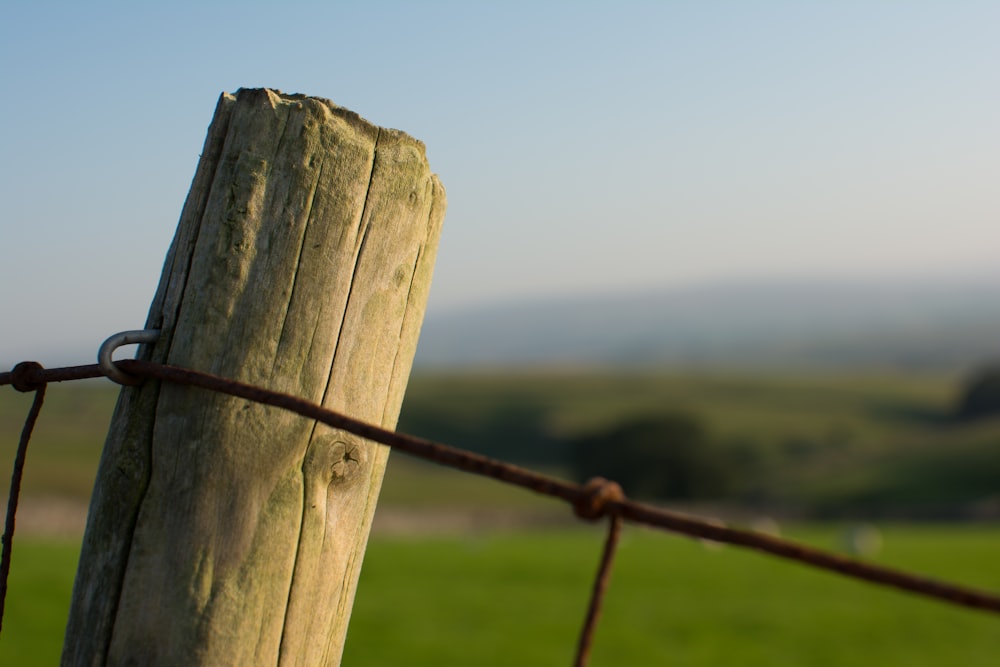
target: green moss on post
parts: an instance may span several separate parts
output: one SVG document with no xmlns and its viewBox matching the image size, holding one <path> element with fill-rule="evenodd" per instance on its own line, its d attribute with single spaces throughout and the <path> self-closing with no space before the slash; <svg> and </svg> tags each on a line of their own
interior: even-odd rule
<svg viewBox="0 0 1000 667">
<path fill-rule="evenodd" d="M 63 654 L 63 665 L 326 665 L 339 663 L 356 584 L 388 450 L 273 408 L 199 390 L 148 382 L 140 387 L 123 389 L 108 436 L 91 505 Z M 395 426 L 422 321 L 446 200 L 440 181 L 429 170 L 422 144 L 401 132 L 379 128 L 328 101 L 266 90 L 242 90 L 220 99 L 146 326 L 164 331 L 159 341 L 142 354 L 151 360 L 201 370 L 291 393 L 389 428 Z"/>
</svg>

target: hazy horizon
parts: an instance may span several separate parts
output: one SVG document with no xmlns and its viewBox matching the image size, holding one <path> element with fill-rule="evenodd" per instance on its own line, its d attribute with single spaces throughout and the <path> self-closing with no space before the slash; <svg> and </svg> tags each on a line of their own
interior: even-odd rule
<svg viewBox="0 0 1000 667">
<path fill-rule="evenodd" d="M 934 278 L 920 277 L 886 279 L 838 278 L 724 280 L 547 294 L 462 303 L 428 309 L 416 360 L 423 370 L 502 364 L 566 363 L 604 365 L 650 363 L 683 368 L 693 365 L 678 349 L 697 348 L 695 366 L 787 369 L 860 368 L 858 357 L 904 370 L 922 365 L 914 355 L 922 346 L 931 350 L 924 366 L 952 370 L 1000 358 L 1000 310 L 992 307 L 1000 301 L 1000 275 L 991 272 Z M 30 358 L 51 366 L 93 363 L 101 337 L 88 341 L 77 338 L 69 348 L 50 346 L 45 357 L 20 354 L 9 345 L 0 344 L 0 369 Z M 647 351 L 622 355 L 637 338 Z M 895 346 L 908 360 L 900 366 L 893 358 Z M 817 360 L 815 350 L 824 350 L 829 359 Z"/>
</svg>

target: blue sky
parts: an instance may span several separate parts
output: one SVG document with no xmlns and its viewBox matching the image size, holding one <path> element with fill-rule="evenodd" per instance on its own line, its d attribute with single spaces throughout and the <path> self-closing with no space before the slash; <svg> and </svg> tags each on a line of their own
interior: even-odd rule
<svg viewBox="0 0 1000 667">
<path fill-rule="evenodd" d="M 471 303 L 727 280 L 1000 276 L 1000 76 L 1000 2 L 867 2 L 273 2 L 71 3 L 7 0 L 0 7 L 0 80 L 6 93 L 0 131 L 0 361 L 87 362 L 104 336 L 143 324 L 218 95 L 242 87 L 266 86 L 330 98 L 381 125 L 403 129 L 427 143 L 429 161 L 448 189 L 449 205 L 429 308 L 437 312 Z"/>
</svg>

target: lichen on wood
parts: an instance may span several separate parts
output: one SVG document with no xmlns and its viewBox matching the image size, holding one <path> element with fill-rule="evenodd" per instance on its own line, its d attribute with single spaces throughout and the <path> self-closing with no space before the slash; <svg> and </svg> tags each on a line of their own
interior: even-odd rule
<svg viewBox="0 0 1000 667">
<path fill-rule="evenodd" d="M 110 429 L 92 501 L 63 653 L 63 664 L 221 665 L 337 664 L 388 450 L 279 410 L 200 390 L 152 383 L 123 390 Z M 423 144 L 401 132 L 380 128 L 324 99 L 246 88 L 220 99 L 146 325 L 164 331 L 159 341 L 142 352 L 147 358 L 285 391 L 391 429 L 397 419 L 423 317 L 446 200 L 440 181 L 430 172 Z"/>
</svg>

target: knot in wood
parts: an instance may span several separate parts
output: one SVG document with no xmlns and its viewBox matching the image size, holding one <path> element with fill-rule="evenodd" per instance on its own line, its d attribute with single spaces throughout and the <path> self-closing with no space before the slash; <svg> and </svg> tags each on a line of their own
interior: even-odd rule
<svg viewBox="0 0 1000 667">
<path fill-rule="evenodd" d="M 43 366 L 39 363 L 34 361 L 25 361 L 16 365 L 11 372 L 11 383 L 14 389 L 20 392 L 30 392 L 39 390 L 45 387 L 46 382 L 37 380 L 35 375 L 36 371 L 43 370 Z"/>
<path fill-rule="evenodd" d="M 575 514 L 579 517 L 588 520 L 595 521 L 609 513 L 609 503 L 623 502 L 626 497 L 621 487 L 618 483 L 599 477 L 594 477 L 584 484 L 581 495 L 573 504 Z"/>
<path fill-rule="evenodd" d="M 310 447 L 306 455 L 303 467 L 307 480 L 322 486 L 346 481 L 355 476 L 365 463 L 365 453 L 363 445 L 344 431 L 320 436 Z"/>
<path fill-rule="evenodd" d="M 339 481 L 348 479 L 357 473 L 363 462 L 363 454 L 361 446 L 357 443 L 351 442 L 338 441 L 333 444 L 332 452 L 333 456 L 333 462 L 331 468 L 332 477 L 333 481 Z"/>
<path fill-rule="evenodd" d="M 321 487 L 346 481 L 354 477 L 365 463 L 365 452 L 363 444 L 356 441 L 347 433 L 340 432 L 333 434 L 321 435 L 310 446 L 302 466 L 308 484 L 314 484 Z"/>
</svg>

